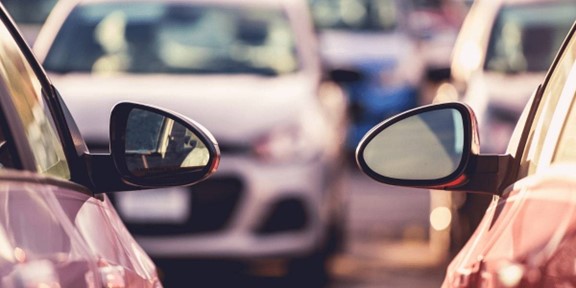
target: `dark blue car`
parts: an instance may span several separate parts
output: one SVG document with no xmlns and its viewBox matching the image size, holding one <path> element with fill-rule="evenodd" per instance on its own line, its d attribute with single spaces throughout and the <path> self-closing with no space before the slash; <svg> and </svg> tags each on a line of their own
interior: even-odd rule
<svg viewBox="0 0 576 288">
<path fill-rule="evenodd" d="M 358 79 L 343 84 L 349 95 L 350 114 L 352 119 L 347 141 L 349 150 L 353 150 L 363 135 L 376 124 L 397 113 L 413 108 L 417 105 L 424 65 L 417 49 L 417 41 L 407 33 L 407 28 L 404 22 L 404 2 L 393 0 L 359 0 L 351 1 L 311 0 L 311 5 L 319 31 L 322 55 L 327 68 L 352 70 L 359 75 Z"/>
</svg>

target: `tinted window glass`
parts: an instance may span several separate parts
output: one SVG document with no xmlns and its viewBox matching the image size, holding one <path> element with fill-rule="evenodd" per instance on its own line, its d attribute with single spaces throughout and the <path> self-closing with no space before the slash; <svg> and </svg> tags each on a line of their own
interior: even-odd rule
<svg viewBox="0 0 576 288">
<path fill-rule="evenodd" d="M 255 7 L 251 8 L 236 8 L 213 6 L 197 6 L 178 4 L 151 3 L 134 3 L 130 5 L 109 3 L 78 6 L 66 20 L 48 54 L 44 64 L 46 69 L 57 73 L 80 72 L 103 73 L 245 73 L 272 75 L 295 72 L 298 68 L 298 63 L 293 36 L 287 17 L 282 11 Z"/>
<path fill-rule="evenodd" d="M 34 73 L 32 69 L 9 32 L 4 25 L 0 25 L 0 76 L 6 85 L 18 113 L 34 157 L 39 172 L 70 179 L 70 172 L 68 168 L 62 145 L 56 132 L 56 129 L 48 107 L 43 98 L 41 83 Z"/>
</svg>

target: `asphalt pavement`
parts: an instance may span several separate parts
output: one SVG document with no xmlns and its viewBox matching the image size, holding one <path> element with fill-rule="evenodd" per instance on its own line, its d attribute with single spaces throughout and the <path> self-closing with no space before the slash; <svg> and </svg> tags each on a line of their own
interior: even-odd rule
<svg viewBox="0 0 576 288">
<path fill-rule="evenodd" d="M 440 287 L 443 279 L 447 260 L 441 257 L 435 247 L 430 241 L 429 222 L 430 199 L 428 190 L 399 188 L 375 182 L 359 172 L 354 166 L 350 166 L 346 176 L 346 183 L 349 193 L 349 208 L 348 243 L 345 253 L 335 259 L 332 264 L 330 288 L 352 287 L 356 288 L 381 287 L 409 288 L 418 287 Z"/>
</svg>

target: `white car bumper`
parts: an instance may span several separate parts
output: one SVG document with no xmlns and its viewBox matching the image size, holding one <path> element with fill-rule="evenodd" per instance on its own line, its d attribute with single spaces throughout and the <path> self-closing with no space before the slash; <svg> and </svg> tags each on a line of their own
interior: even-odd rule
<svg viewBox="0 0 576 288">
<path fill-rule="evenodd" d="M 168 226 L 174 229 L 164 229 L 166 225 L 159 223 L 148 224 L 140 223 L 137 229 L 127 220 L 127 225 L 139 243 L 152 257 L 209 258 L 238 258 L 275 257 L 291 255 L 298 256 L 311 251 L 319 245 L 326 229 L 330 213 L 331 194 L 326 184 L 339 179 L 328 179 L 323 163 L 317 162 L 295 163 L 285 164 L 265 163 L 249 157 L 222 157 L 219 171 L 209 179 L 215 185 L 207 185 L 207 190 L 217 186 L 219 180 L 231 181 L 237 184 L 224 186 L 233 188 L 239 195 L 228 206 L 231 210 L 222 213 L 229 213 L 229 217 L 222 218 L 218 211 L 211 211 L 209 206 L 201 207 L 194 206 L 197 197 L 196 193 L 202 193 L 204 198 L 209 198 L 212 193 L 222 193 L 223 191 L 192 191 L 192 211 L 188 220 L 196 223 L 196 228 L 189 224 L 190 230 L 186 232 L 186 227 Z M 219 223 L 212 225 L 202 225 L 217 218 Z M 200 209 L 206 212 L 198 214 L 194 211 Z M 194 230 L 201 226 L 203 231 Z M 141 200 L 137 194 L 134 199 Z"/>
</svg>

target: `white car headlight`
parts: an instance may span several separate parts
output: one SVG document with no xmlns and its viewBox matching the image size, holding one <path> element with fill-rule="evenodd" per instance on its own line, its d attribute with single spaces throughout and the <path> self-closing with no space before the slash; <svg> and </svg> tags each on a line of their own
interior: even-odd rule
<svg viewBox="0 0 576 288">
<path fill-rule="evenodd" d="M 328 132 L 325 128 L 324 121 L 318 116 L 313 115 L 310 113 L 300 118 L 296 121 L 286 125 L 278 126 L 274 128 L 264 135 L 258 138 L 254 144 L 253 152 L 262 160 L 269 162 L 289 162 L 308 161 L 316 158 L 320 153 L 324 144 L 325 136 Z"/>
</svg>

